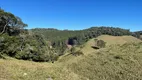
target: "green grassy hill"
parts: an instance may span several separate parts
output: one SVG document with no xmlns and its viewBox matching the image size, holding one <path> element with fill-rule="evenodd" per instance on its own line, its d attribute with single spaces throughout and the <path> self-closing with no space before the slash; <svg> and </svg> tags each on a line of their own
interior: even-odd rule
<svg viewBox="0 0 142 80">
<path fill-rule="evenodd" d="M 142 80 L 142 66 L 141 68 L 142 62 L 142 41 L 131 36 L 113 37 L 115 36 L 102 35 L 104 36 L 100 36 L 96 39 L 99 39 L 104 40 L 107 44 L 106 48 L 99 49 L 97 50 L 90 47 L 94 44 L 94 39 L 89 40 L 89 41 L 80 47 L 76 47 L 76 49 L 81 51 L 85 54 L 83 55 L 77 56 L 73 56 L 73 55 L 68 53 L 62 56 L 59 60 L 54 63 L 46 63 L 48 62 L 42 63 L 43 62 L 39 63 L 36 62 L 19 60 L 8 58 L 6 60 L 0 59 L 0 80 L 52 80 L 50 79 L 57 80 Z"/>
<path fill-rule="evenodd" d="M 134 37 L 130 36 L 113 36 L 105 35 L 101 35 L 103 36 L 99 36 L 98 39 L 105 40 L 103 41 L 107 42 L 107 45 L 116 44 L 120 44 L 129 43 L 133 42 L 131 43 L 135 42 L 138 43 L 136 42 L 140 42 L 142 41 Z"/>
</svg>

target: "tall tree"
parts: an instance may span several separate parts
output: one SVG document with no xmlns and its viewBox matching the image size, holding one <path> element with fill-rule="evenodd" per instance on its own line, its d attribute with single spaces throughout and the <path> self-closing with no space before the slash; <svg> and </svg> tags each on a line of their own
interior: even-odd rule
<svg viewBox="0 0 142 80">
<path fill-rule="evenodd" d="M 22 29 L 27 26 L 29 26 L 27 24 L 23 23 L 23 22 L 20 18 L 9 12 L 5 12 L 4 10 L 0 8 L 0 35 L 4 33 L 8 33 L 10 36 L 14 31 L 17 32 L 21 30 L 19 29 Z"/>
</svg>

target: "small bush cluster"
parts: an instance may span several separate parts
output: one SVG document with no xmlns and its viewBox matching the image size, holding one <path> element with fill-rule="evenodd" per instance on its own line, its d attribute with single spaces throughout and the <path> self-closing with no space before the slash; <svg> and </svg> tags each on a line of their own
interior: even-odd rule
<svg viewBox="0 0 142 80">
<path fill-rule="evenodd" d="M 104 48 L 106 46 L 106 42 L 102 41 L 104 40 L 99 40 L 95 39 L 95 45 L 91 47 L 97 49 Z"/>
</svg>

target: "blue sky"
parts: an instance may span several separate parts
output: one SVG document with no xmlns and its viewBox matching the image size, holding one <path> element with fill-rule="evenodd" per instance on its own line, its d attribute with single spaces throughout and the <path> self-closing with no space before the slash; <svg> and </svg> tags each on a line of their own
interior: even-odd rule
<svg viewBox="0 0 142 80">
<path fill-rule="evenodd" d="M 132 31 L 142 30 L 142 0 L 0 0 L 0 6 L 6 11 L 12 12 L 14 14 L 20 17 L 23 21 L 29 25 L 28 28 L 51 28 L 64 29 L 68 29 L 75 30 L 88 28 L 94 26 L 110 26 L 119 27 L 127 29 L 129 29 Z"/>
</svg>

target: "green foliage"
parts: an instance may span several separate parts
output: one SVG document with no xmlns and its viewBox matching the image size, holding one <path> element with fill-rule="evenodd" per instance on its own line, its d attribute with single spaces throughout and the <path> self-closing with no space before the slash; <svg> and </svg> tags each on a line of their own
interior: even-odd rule
<svg viewBox="0 0 142 80">
<path fill-rule="evenodd" d="M 56 53 L 55 49 L 50 50 L 49 46 L 43 36 L 35 33 L 30 32 L 30 31 L 22 29 L 26 26 L 28 26 L 24 23 L 23 23 L 21 19 L 13 14 L 8 12 L 3 11 L 5 10 L 0 9 L 0 57 L 2 58 L 3 55 L 6 55 L 17 58 L 18 59 L 30 60 L 37 61 L 52 61 L 57 60 L 59 55 Z"/>
<path fill-rule="evenodd" d="M 62 54 L 60 55 L 64 54 L 64 52 L 68 44 L 73 46 L 76 45 L 81 45 L 88 41 L 90 39 L 95 38 L 101 35 L 106 34 L 115 36 L 130 35 L 131 35 L 131 32 L 129 30 L 118 28 L 109 27 L 105 27 L 101 26 L 103 27 L 92 27 L 88 29 L 80 30 L 74 30 L 76 31 L 69 30 L 65 30 L 49 29 L 43 29 L 35 28 L 37 29 L 32 29 L 32 32 L 36 33 L 40 35 L 43 35 L 47 41 L 50 41 L 52 46 L 60 53 Z"/>
<path fill-rule="evenodd" d="M 10 35 L 16 35 L 20 33 L 21 29 L 22 29 L 28 25 L 24 23 L 23 22 L 20 18 L 9 12 L 5 12 L 4 10 L 0 9 L 0 35 L 6 33 L 8 33 Z"/>
<path fill-rule="evenodd" d="M 91 47 L 97 49 L 104 48 L 106 46 L 106 42 L 102 41 L 104 40 L 99 40 L 95 39 L 95 45 Z"/>
<path fill-rule="evenodd" d="M 46 42 L 41 36 L 37 35 L 24 35 L 24 37 L 18 36 L 10 36 L 6 34 L 5 34 L 1 36 L 0 39 L 0 47 L 1 53 L 0 55 L 4 55 L 5 54 L 9 56 L 14 57 L 18 59 L 31 60 L 40 62 L 43 61 L 53 61 L 58 59 L 58 56 L 54 50 L 55 49 L 50 50 L 49 47 Z"/>
<path fill-rule="evenodd" d="M 96 43 L 99 48 L 104 48 L 106 43 L 102 40 L 98 40 Z"/>
<path fill-rule="evenodd" d="M 16 54 L 17 48 L 15 48 L 19 45 L 18 41 L 18 37 L 14 36 L 8 36 L 7 34 L 3 34 L 5 35 L 0 36 L 0 48 L 1 54 L 6 54 L 10 56 L 14 56 Z"/>
</svg>

